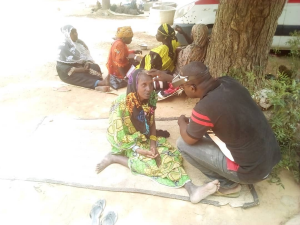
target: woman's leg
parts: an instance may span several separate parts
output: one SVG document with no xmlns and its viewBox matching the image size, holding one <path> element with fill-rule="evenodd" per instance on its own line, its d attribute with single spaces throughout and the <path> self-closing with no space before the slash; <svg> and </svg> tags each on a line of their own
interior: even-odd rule
<svg viewBox="0 0 300 225">
<path fill-rule="evenodd" d="M 198 203 L 203 199 L 215 193 L 219 189 L 220 185 L 219 181 L 217 180 L 215 180 L 211 182 L 201 186 L 197 186 L 195 185 L 190 181 L 185 184 L 184 187 L 187 191 L 189 195 L 191 203 Z"/>
<path fill-rule="evenodd" d="M 128 158 L 124 156 L 118 155 L 114 155 L 111 153 L 109 153 L 103 158 L 101 162 L 97 164 L 96 169 L 96 173 L 100 173 L 102 171 L 108 166 L 114 163 L 120 164 L 128 168 Z"/>
</svg>

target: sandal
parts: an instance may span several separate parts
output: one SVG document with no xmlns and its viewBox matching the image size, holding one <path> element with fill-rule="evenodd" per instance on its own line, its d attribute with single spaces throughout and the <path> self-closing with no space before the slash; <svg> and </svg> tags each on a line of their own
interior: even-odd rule
<svg viewBox="0 0 300 225">
<path fill-rule="evenodd" d="M 240 196 L 240 191 L 238 192 L 228 194 L 224 194 L 218 191 L 212 195 L 215 196 L 225 197 L 232 198 L 236 198 Z"/>
<path fill-rule="evenodd" d="M 106 201 L 103 199 L 99 200 L 93 205 L 93 206 L 90 213 L 90 217 L 92 220 L 92 225 L 99 225 L 99 220 L 102 213 L 105 207 Z"/>
<path fill-rule="evenodd" d="M 116 223 L 117 219 L 117 213 L 113 211 L 108 211 L 110 212 L 107 212 L 101 220 L 100 225 L 114 225 Z"/>
</svg>

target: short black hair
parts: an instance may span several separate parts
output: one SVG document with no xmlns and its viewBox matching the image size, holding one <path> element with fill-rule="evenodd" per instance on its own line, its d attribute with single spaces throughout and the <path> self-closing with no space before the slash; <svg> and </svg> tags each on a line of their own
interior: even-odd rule
<svg viewBox="0 0 300 225">
<path fill-rule="evenodd" d="M 193 61 L 195 62 L 190 62 L 190 63 L 184 66 L 183 66 L 182 70 L 181 70 L 183 74 L 181 75 L 186 76 L 201 76 L 208 69 L 204 63 L 197 61 Z"/>
<path fill-rule="evenodd" d="M 208 69 L 204 63 L 197 61 L 193 62 L 192 62 L 184 66 L 181 70 L 183 76 L 190 77 L 196 77 L 188 82 L 190 83 L 197 84 L 198 84 L 202 82 L 211 78 L 211 76 Z"/>
</svg>

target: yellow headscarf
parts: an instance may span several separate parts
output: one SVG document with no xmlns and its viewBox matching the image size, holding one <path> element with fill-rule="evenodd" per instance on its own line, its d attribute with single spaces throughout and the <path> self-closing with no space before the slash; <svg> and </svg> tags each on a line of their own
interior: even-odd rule
<svg viewBox="0 0 300 225">
<path fill-rule="evenodd" d="M 133 37 L 133 35 L 132 28 L 129 26 L 125 26 L 123 27 L 119 27 L 117 31 L 116 36 L 118 38 L 128 38 Z"/>
</svg>

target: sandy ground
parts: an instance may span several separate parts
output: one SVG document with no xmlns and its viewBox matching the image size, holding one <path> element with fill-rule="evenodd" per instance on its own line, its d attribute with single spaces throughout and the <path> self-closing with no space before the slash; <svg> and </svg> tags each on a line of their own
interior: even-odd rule
<svg viewBox="0 0 300 225">
<path fill-rule="evenodd" d="M 58 92 L 53 89 L 61 84 L 55 68 L 56 47 L 60 39 L 59 28 L 66 24 L 71 24 L 77 28 L 80 38 L 87 43 L 95 60 L 101 67 L 106 76 L 107 72 L 105 65 L 109 48 L 117 27 L 125 25 L 131 25 L 135 34 L 133 41 L 129 48 L 138 50 L 138 44 L 145 43 L 151 48 L 157 45 L 155 37 L 151 35 L 156 28 L 145 18 L 102 16 L 92 12 L 90 7 L 95 1 L 64 0 L 58 1 L 53 0 L 27 1 L 16 0 L 6 3 L 2 3 L 1 21 L 5 21 L 1 33 L 3 61 L 0 78 L 0 128 L 1 136 L 0 153 L 5 154 L 9 149 L 10 143 L 16 141 L 21 142 L 36 128 L 36 124 L 45 116 L 61 116 L 90 119 L 107 118 L 110 105 L 115 96 L 72 86 L 70 92 Z M 258 183 L 256 188 L 262 205 L 248 210 L 234 209 L 228 206 L 219 208 L 207 205 L 195 205 L 180 201 L 144 195 L 104 192 L 38 183 L 0 180 L 0 224 L 87 224 L 91 222 L 88 216 L 92 204 L 100 198 L 106 198 L 108 206 L 119 212 L 119 224 L 283 224 L 294 215 L 300 212 L 300 197 L 299 186 L 293 180 L 289 172 L 284 171 L 281 176 L 285 189 L 279 186 L 271 185 L 266 181 Z M 196 101 L 182 96 L 158 103 L 156 117 L 175 117 L 184 114 L 189 115 Z M 274 73 L 274 65 L 286 63 L 286 59 L 271 57 L 267 72 Z"/>
</svg>

